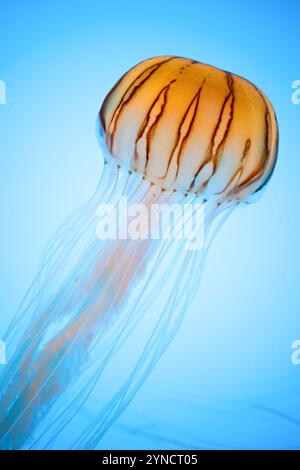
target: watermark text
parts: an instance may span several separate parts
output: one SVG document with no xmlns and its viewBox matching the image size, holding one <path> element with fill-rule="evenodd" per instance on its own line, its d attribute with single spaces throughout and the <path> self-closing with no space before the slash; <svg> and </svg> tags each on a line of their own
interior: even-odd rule
<svg viewBox="0 0 300 470">
<path fill-rule="evenodd" d="M 300 104 L 300 80 L 296 80 L 292 82 L 292 89 L 294 90 L 291 96 L 291 100 L 293 104 L 298 105 Z"/>
<path fill-rule="evenodd" d="M 291 345 L 293 352 L 291 356 L 291 360 L 294 365 L 300 365 L 300 339 L 298 340 L 294 340 Z"/>
<path fill-rule="evenodd" d="M 185 248 L 188 250 L 199 250 L 203 248 L 204 240 L 204 207 L 203 203 L 171 204 L 161 203 L 153 203 L 149 205 L 139 203 L 129 204 L 126 196 L 122 196 L 115 207 L 113 204 L 101 204 L 97 209 L 96 214 L 99 219 L 96 230 L 98 239 L 121 239 L 144 240 L 149 239 L 153 240 L 164 239 L 168 239 L 185 240 Z"/>
<path fill-rule="evenodd" d="M 0 366 L 2 365 L 6 365 L 6 345 L 4 341 L 0 340 Z"/>
<path fill-rule="evenodd" d="M 6 85 L 4 81 L 2 80 L 0 80 L 0 105 L 5 105 L 6 103 Z"/>
</svg>

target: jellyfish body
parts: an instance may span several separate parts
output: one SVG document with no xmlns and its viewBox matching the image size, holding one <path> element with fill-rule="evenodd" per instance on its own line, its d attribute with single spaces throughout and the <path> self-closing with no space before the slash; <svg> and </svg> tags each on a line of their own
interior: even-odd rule
<svg viewBox="0 0 300 470">
<path fill-rule="evenodd" d="M 243 201 L 265 184 L 271 175 L 276 161 L 278 138 L 276 119 L 272 106 L 263 93 L 250 82 L 229 72 L 225 72 L 214 67 L 181 57 L 160 57 L 143 62 L 126 73 L 108 95 L 100 111 L 101 131 L 104 135 L 110 154 L 164 189 L 201 194 L 210 199 L 217 196 L 223 200 L 227 198 Z"/>
<path fill-rule="evenodd" d="M 107 95 L 99 113 L 99 132 L 105 160 L 101 181 L 91 201 L 65 223 L 46 249 L 39 274 L 7 332 L 5 340 L 13 346 L 13 353 L 0 379 L 0 448 L 47 448 L 55 445 L 55 441 L 86 402 L 99 381 L 112 381 L 105 396 L 105 385 L 99 398 L 99 410 L 89 425 L 76 438 L 72 446 L 82 448 L 95 448 L 103 435 L 129 403 L 176 333 L 198 286 L 207 250 L 222 221 L 237 204 L 248 201 L 250 197 L 264 187 L 272 174 L 277 158 L 278 136 L 276 117 L 270 102 L 260 90 L 245 79 L 202 63 L 179 57 L 164 56 L 143 61 L 124 75 Z M 205 207 L 204 248 L 198 251 L 185 251 L 183 240 L 163 239 L 130 239 L 100 240 L 96 238 L 95 215 L 98 204 L 109 202 L 116 207 L 122 195 L 132 204 L 138 203 L 150 210 L 153 204 L 191 205 L 199 200 Z M 123 371 L 113 369 L 114 357 L 130 339 L 132 332 L 146 318 L 142 343 L 135 346 Z M 172 221 L 172 229 L 176 231 L 182 222 L 181 214 Z M 145 215 L 139 223 L 146 223 Z"/>
</svg>

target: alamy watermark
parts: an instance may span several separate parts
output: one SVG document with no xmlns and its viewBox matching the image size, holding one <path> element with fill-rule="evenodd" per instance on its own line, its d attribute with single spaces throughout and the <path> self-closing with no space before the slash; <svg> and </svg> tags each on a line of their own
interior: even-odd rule
<svg viewBox="0 0 300 470">
<path fill-rule="evenodd" d="M 296 340 L 294 340 L 291 345 L 291 347 L 293 351 L 291 356 L 291 360 L 294 365 L 300 365 L 300 339 Z"/>
<path fill-rule="evenodd" d="M 291 85 L 293 90 L 294 90 L 291 96 L 291 100 L 293 104 L 298 105 L 300 104 L 300 80 L 294 80 Z"/>
<path fill-rule="evenodd" d="M 6 345 L 4 341 L 0 340 L 0 366 L 2 365 L 6 365 Z"/>
<path fill-rule="evenodd" d="M 179 204 L 155 203 L 148 205 L 141 203 L 129 204 L 126 196 L 122 196 L 116 206 L 112 204 L 100 204 L 96 210 L 96 214 L 99 219 L 96 230 L 98 239 L 115 239 L 150 240 L 166 239 L 185 240 L 185 249 L 191 251 L 203 249 L 204 239 L 204 204 L 199 202 L 195 203 Z"/>
<path fill-rule="evenodd" d="M 6 85 L 4 81 L 2 80 L 0 80 L 0 105 L 5 105 L 6 103 Z"/>
</svg>

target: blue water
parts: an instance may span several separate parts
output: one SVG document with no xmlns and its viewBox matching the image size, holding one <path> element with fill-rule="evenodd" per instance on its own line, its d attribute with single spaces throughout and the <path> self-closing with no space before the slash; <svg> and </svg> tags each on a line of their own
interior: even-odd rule
<svg viewBox="0 0 300 470">
<path fill-rule="evenodd" d="M 101 168 L 101 155 L 95 135 L 95 119 L 103 98 L 120 75 L 139 61 L 152 56 L 168 54 L 187 56 L 224 68 L 246 77 L 263 89 L 273 103 L 278 117 L 280 133 L 279 159 L 274 175 L 261 200 L 232 214 L 212 246 L 199 292 L 178 335 L 157 367 L 128 409 L 107 434 L 100 445 L 105 448 L 296 448 L 300 448 L 300 365 L 293 365 L 291 343 L 300 337 L 300 307 L 299 290 L 300 268 L 300 217 L 299 204 L 300 144 L 300 106 L 292 103 L 292 82 L 300 79 L 299 54 L 300 4 L 295 0 L 283 3 L 257 0 L 250 2 L 201 1 L 101 2 L 95 0 L 77 1 L 0 1 L 0 79 L 6 83 L 6 105 L 0 105 L 0 205 L 1 217 L 0 248 L 1 270 L 0 297 L 0 338 L 36 271 L 40 255 L 48 238 L 70 211 L 89 198 L 98 181 Z M 95 400 L 73 426 L 82 426 L 97 407 Z"/>
</svg>

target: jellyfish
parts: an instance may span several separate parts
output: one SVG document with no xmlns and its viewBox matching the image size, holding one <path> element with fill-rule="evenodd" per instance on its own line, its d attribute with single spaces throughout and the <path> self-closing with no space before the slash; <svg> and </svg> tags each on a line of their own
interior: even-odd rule
<svg viewBox="0 0 300 470">
<path fill-rule="evenodd" d="M 132 400 L 174 337 L 197 291 L 209 247 L 225 219 L 238 206 L 255 200 L 270 179 L 275 166 L 278 150 L 278 127 L 274 109 L 265 94 L 252 83 L 237 75 L 191 59 L 175 56 L 162 56 L 145 60 L 126 72 L 109 92 L 101 107 L 97 122 L 97 132 L 104 159 L 100 181 L 90 201 L 74 212 L 51 238 L 44 252 L 38 273 L 5 334 L 8 362 L 0 377 L 0 449 L 21 449 L 54 448 L 59 437 L 76 418 L 96 389 L 97 409 L 87 425 L 71 436 L 70 448 L 93 449 Z M 99 213 L 108 227 L 123 197 L 135 211 L 135 236 L 121 236 L 99 237 Z M 187 239 L 176 235 L 193 219 L 200 205 L 202 209 L 203 242 L 199 249 L 187 249 Z M 191 210 L 177 210 L 160 233 L 158 218 L 154 224 L 158 235 L 154 237 L 145 236 L 152 207 L 160 206 Z M 124 219 L 118 218 L 117 229 L 123 229 Z M 111 209 L 103 216 L 103 206 Z"/>
</svg>

